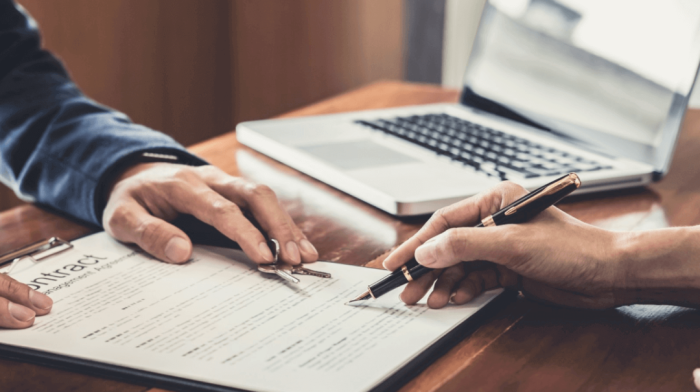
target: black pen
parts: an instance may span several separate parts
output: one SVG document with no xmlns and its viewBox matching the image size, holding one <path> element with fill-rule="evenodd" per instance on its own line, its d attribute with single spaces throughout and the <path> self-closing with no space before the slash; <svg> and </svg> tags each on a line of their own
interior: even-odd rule
<svg viewBox="0 0 700 392">
<path fill-rule="evenodd" d="M 476 227 L 487 227 L 526 222 L 549 207 L 553 205 L 582 185 L 579 177 L 574 173 L 570 173 L 535 190 L 531 192 L 495 213 L 484 218 Z M 400 268 L 378 281 L 368 286 L 369 289 L 348 303 L 378 298 L 392 290 L 419 278 L 433 269 L 421 265 L 413 258 Z"/>
</svg>

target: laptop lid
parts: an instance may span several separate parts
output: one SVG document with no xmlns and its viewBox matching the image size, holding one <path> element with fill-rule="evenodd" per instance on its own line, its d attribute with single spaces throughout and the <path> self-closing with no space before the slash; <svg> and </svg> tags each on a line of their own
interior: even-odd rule
<svg viewBox="0 0 700 392">
<path fill-rule="evenodd" d="M 621 156 L 653 165 L 658 178 L 668 170 L 673 151 L 700 62 L 700 1 L 690 0 L 487 0 L 465 75 L 461 100 L 462 104 L 556 133 L 583 147 L 616 157 Z"/>
</svg>

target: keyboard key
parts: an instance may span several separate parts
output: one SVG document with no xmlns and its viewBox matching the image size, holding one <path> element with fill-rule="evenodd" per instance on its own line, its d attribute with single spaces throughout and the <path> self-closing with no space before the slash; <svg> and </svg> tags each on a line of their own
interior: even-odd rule
<svg viewBox="0 0 700 392">
<path fill-rule="evenodd" d="M 526 168 L 531 166 L 530 164 L 522 161 L 512 160 L 508 165 L 514 169 L 519 170 L 524 172 Z"/>
<path fill-rule="evenodd" d="M 518 171 L 512 169 L 505 166 L 499 166 L 497 170 L 502 174 L 500 175 L 506 179 L 516 179 L 525 178 L 525 177 L 527 173 L 525 173 Z"/>
<path fill-rule="evenodd" d="M 487 161 L 480 165 L 483 170 L 495 171 L 497 167 L 497 165 L 493 162 Z"/>
<path fill-rule="evenodd" d="M 590 171 L 610 169 L 610 166 L 603 166 L 597 162 L 546 146 L 442 113 L 438 114 L 418 115 L 390 119 L 358 120 L 356 123 L 409 141 L 494 177 L 503 179 L 516 178 L 532 178 L 542 176 L 550 176 L 575 171 Z"/>
</svg>

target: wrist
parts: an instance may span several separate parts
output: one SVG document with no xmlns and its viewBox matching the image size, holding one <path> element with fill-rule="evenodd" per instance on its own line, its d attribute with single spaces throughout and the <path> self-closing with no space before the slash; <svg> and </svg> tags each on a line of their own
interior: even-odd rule
<svg viewBox="0 0 700 392">
<path fill-rule="evenodd" d="M 136 175 L 153 167 L 158 165 L 169 164 L 162 162 L 152 162 L 150 163 L 136 163 L 126 167 L 116 174 L 110 183 L 106 184 L 104 195 L 105 198 L 103 202 L 106 204 L 108 202 L 111 195 L 116 186 L 122 181 Z"/>
<path fill-rule="evenodd" d="M 601 285 L 600 289 L 610 294 L 613 307 L 623 306 L 628 304 L 627 288 L 629 287 L 629 281 L 627 261 L 629 259 L 628 254 L 628 233 L 604 230 L 596 228 L 595 230 L 599 230 L 603 232 L 602 238 L 599 236 L 597 240 L 602 246 L 589 247 L 596 250 L 592 259 L 597 261 L 596 274 Z"/>
<path fill-rule="evenodd" d="M 616 304 L 616 306 L 623 306 L 638 303 L 636 297 L 636 288 L 639 284 L 635 272 L 638 248 L 638 233 L 632 232 L 616 232 L 613 236 L 613 245 L 610 253 L 616 267 L 616 271 L 613 290 Z"/>
<path fill-rule="evenodd" d="M 616 245 L 619 269 L 616 296 L 620 305 L 639 304 L 665 304 L 696 307 L 700 306 L 700 229 L 688 227 L 648 231 L 620 233 Z"/>
<path fill-rule="evenodd" d="M 112 192 L 117 183 L 124 179 L 132 176 L 153 166 L 153 164 L 164 163 L 170 163 L 174 164 L 187 162 L 177 155 L 168 153 L 154 152 L 139 152 L 129 156 L 124 159 L 112 169 L 111 173 L 105 176 L 100 201 L 104 207 L 107 203 Z"/>
</svg>

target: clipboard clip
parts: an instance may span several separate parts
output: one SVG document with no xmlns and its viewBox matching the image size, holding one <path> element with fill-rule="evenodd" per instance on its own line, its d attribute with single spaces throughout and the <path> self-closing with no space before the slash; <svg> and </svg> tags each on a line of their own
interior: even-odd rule
<svg viewBox="0 0 700 392">
<path fill-rule="evenodd" d="M 0 256 L 0 269 L 4 269 L 1 273 L 6 274 L 10 274 L 19 261 L 27 258 L 35 264 L 45 259 L 69 250 L 74 246 L 69 242 L 56 237 L 52 237 L 25 246 L 19 249 L 14 250 Z"/>
</svg>

